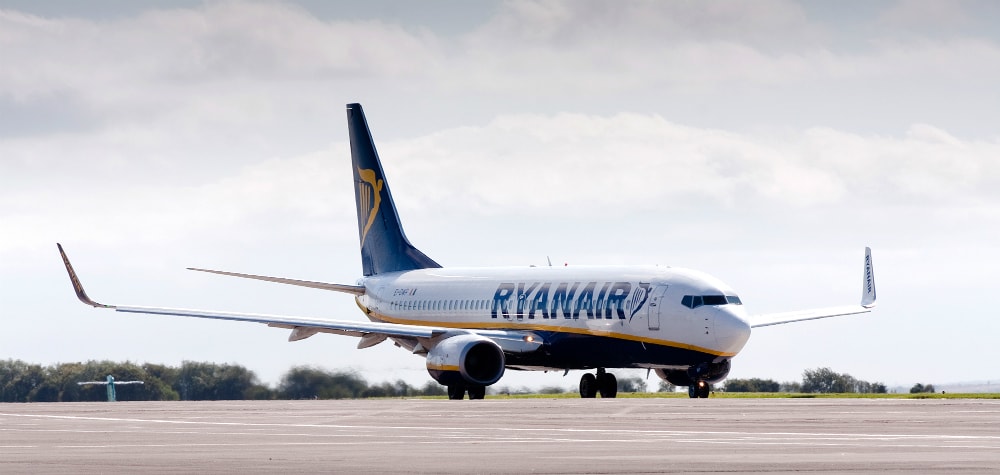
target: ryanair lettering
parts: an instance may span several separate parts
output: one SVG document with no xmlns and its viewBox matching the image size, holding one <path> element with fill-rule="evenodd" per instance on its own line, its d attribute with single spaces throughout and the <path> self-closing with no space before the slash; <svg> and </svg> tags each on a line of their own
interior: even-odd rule
<svg viewBox="0 0 1000 475">
<path fill-rule="evenodd" d="M 870 255 L 866 254 L 865 259 L 865 266 L 866 286 L 866 290 L 869 294 L 873 292 L 873 285 L 874 287 L 872 272 L 871 259 Z"/>
<path fill-rule="evenodd" d="M 509 282 L 499 284 L 494 295 L 491 307 L 491 318 L 520 319 L 581 319 L 630 319 L 644 306 L 650 292 L 650 283 L 610 282 L 564 282 L 560 283 L 540 282 Z"/>
</svg>

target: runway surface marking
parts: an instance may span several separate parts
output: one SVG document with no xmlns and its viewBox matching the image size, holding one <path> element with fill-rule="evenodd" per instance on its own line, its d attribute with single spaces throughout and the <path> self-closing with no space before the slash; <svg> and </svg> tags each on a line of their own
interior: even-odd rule
<svg viewBox="0 0 1000 475">
<path fill-rule="evenodd" d="M 658 430 L 643 429 L 635 430 L 550 427 L 434 427 L 403 425 L 318 424 L 295 423 L 259 423 L 192 420 L 147 419 L 111 417 L 0 413 L 0 417 L 52 419 L 91 422 L 100 422 L 246 428 L 249 432 L 157 431 L 162 434 L 184 435 L 191 434 L 222 436 L 248 436 L 324 438 L 346 437 L 368 439 L 393 440 L 408 444 L 436 444 L 447 439 L 448 443 L 473 444 L 493 442 L 508 443 L 536 443 L 540 442 L 648 444 L 667 441 L 688 444 L 747 445 L 764 446 L 800 446 L 908 448 L 976 449 L 995 450 L 1000 449 L 1000 435 L 898 434 L 860 433 Z M 201 447 L 277 445 L 362 445 L 369 441 L 281 442 L 269 441 L 260 443 L 140 444 L 54 445 L 59 448 L 159 447 Z M 3 432 L 128 433 L 149 433 L 148 429 L 138 427 L 131 430 L 59 429 L 25 428 L 2 428 Z M 266 430 L 282 428 L 342 430 L 348 433 L 273 433 Z M 542 432 L 546 436 L 503 436 L 499 433 L 532 433 Z M 385 431 L 417 431 L 412 435 L 387 433 Z M 571 437 L 597 434 L 598 438 Z M 433 440 L 427 440 L 427 432 L 434 432 Z M 560 433 L 564 437 L 552 437 Z"/>
</svg>

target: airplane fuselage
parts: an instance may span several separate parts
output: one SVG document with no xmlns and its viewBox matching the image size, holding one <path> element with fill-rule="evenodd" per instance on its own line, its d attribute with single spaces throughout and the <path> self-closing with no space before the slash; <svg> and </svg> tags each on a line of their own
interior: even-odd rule
<svg viewBox="0 0 1000 475">
<path fill-rule="evenodd" d="M 371 320 L 391 323 L 480 330 L 491 329 L 533 332 L 545 343 L 540 351 L 508 355 L 507 367 L 519 369 L 574 369 L 614 367 L 661 368 L 684 368 L 704 362 L 715 362 L 734 357 L 742 348 L 751 334 L 745 312 L 735 292 L 720 281 L 698 271 L 658 266 L 436 268 L 379 274 L 358 281 L 369 291 L 356 300 Z"/>
</svg>

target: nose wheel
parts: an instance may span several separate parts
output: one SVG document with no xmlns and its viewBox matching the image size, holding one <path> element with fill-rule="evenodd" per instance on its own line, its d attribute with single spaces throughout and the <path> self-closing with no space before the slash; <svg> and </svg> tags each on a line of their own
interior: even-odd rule
<svg viewBox="0 0 1000 475">
<path fill-rule="evenodd" d="M 697 381 L 696 383 L 688 387 L 689 398 L 708 398 L 711 390 L 711 386 L 707 382 L 703 381 Z"/>
<path fill-rule="evenodd" d="M 581 398 L 595 398 L 598 393 L 604 398 L 615 398 L 617 394 L 617 378 L 612 374 L 606 372 L 604 368 L 598 368 L 596 374 L 590 373 L 584 374 L 581 378 L 579 387 Z"/>
</svg>

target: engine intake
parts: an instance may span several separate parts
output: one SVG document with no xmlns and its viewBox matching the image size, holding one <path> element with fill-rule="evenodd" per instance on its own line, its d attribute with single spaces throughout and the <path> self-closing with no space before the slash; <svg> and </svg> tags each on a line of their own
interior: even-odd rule
<svg viewBox="0 0 1000 475">
<path fill-rule="evenodd" d="M 489 339 L 478 335 L 464 334 L 447 338 L 439 343 L 427 353 L 426 362 L 427 369 L 432 378 L 444 385 L 470 384 L 482 386 L 488 386 L 495 383 L 502 377 L 505 367 L 505 359 L 503 351 L 496 343 Z"/>
</svg>

